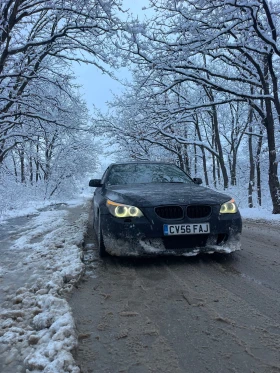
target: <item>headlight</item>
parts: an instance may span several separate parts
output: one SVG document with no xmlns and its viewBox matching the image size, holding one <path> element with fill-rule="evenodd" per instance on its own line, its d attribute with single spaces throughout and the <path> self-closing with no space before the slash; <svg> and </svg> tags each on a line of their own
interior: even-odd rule
<svg viewBox="0 0 280 373">
<path fill-rule="evenodd" d="M 236 213 L 238 210 L 238 208 L 234 200 L 235 199 L 231 199 L 231 200 L 221 205 L 220 212 L 221 214 L 228 213 L 226 214 Z"/>
<path fill-rule="evenodd" d="M 143 216 L 141 210 L 134 206 L 127 205 L 118 203 L 108 200 L 107 200 L 106 204 L 111 214 L 116 217 L 120 218 L 135 217 L 139 217 Z"/>
</svg>

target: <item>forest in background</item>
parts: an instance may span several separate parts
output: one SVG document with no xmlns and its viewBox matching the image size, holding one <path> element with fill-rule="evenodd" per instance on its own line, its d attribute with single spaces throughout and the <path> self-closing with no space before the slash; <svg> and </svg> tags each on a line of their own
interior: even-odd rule
<svg viewBox="0 0 280 373">
<path fill-rule="evenodd" d="M 105 65 L 113 66 L 113 59 L 110 44 L 116 33 L 118 19 L 113 15 L 118 8 L 117 1 L 59 0 L 38 1 L 34 0 L 0 0 L 0 37 L 1 43 L 0 52 L 0 210 L 14 208 L 31 200 L 73 196 L 86 172 L 92 172 L 96 169 L 98 148 L 90 131 L 90 123 L 88 109 L 80 96 L 73 69 L 73 62 L 91 64 L 103 70 Z"/>
<path fill-rule="evenodd" d="M 1 1 L 1 28 L 0 79 L 1 83 L 0 150 L 0 203 L 8 205 L 9 196 L 24 190 L 28 200 L 36 192 L 39 198 L 48 198 L 72 192 L 85 174 L 94 171 L 98 163 L 97 154 L 100 150 L 93 140 L 101 135 L 107 140 L 106 148 L 114 147 L 115 159 L 161 160 L 175 162 L 193 176 L 204 177 L 204 185 L 233 192 L 246 207 L 270 207 L 274 214 L 280 214 L 280 190 L 278 170 L 280 145 L 279 59 L 280 55 L 279 34 L 280 4 L 263 0 L 172 0 L 150 1 L 150 16 L 142 21 L 128 17 L 125 21 L 119 17 L 122 2 L 93 0 L 71 1 L 49 1 L 19 0 L 15 1 Z M 96 109 L 93 118 L 89 118 L 85 103 L 80 99 L 73 73 L 69 73 L 72 61 L 93 64 L 109 74 L 116 68 L 126 65 L 131 68 L 133 79 L 127 83 L 123 94 L 115 97 L 106 113 Z"/>
</svg>

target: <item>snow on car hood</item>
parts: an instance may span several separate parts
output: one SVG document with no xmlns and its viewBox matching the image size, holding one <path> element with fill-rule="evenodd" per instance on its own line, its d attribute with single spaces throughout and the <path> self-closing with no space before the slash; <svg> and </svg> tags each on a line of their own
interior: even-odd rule
<svg viewBox="0 0 280 373">
<path fill-rule="evenodd" d="M 107 187 L 107 198 L 113 201 L 121 203 L 135 205 L 139 207 L 148 207 L 169 204 L 187 205 L 192 204 L 221 204 L 231 199 L 231 197 L 202 186 L 193 183 L 189 184 L 181 183 L 150 183 L 146 184 L 140 184 L 118 185 Z"/>
</svg>

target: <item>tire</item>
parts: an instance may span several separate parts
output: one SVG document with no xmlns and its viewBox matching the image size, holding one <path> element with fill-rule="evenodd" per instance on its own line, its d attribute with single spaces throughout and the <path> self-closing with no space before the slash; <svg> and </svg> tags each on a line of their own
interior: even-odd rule
<svg viewBox="0 0 280 373">
<path fill-rule="evenodd" d="M 106 257 L 108 254 L 105 247 L 103 239 L 102 231 L 101 226 L 101 219 L 99 214 L 98 229 L 98 235 L 97 233 L 98 238 L 98 242 L 99 256 L 102 257 Z"/>
</svg>

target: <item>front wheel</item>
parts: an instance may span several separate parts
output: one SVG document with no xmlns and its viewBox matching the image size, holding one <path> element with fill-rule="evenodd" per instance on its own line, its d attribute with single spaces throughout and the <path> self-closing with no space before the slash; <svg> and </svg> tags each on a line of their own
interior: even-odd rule
<svg viewBox="0 0 280 373">
<path fill-rule="evenodd" d="M 100 257 L 104 257 L 108 255 L 104 244 L 102 231 L 101 226 L 101 218 L 99 214 L 98 232 L 98 245 L 99 253 Z"/>
</svg>

